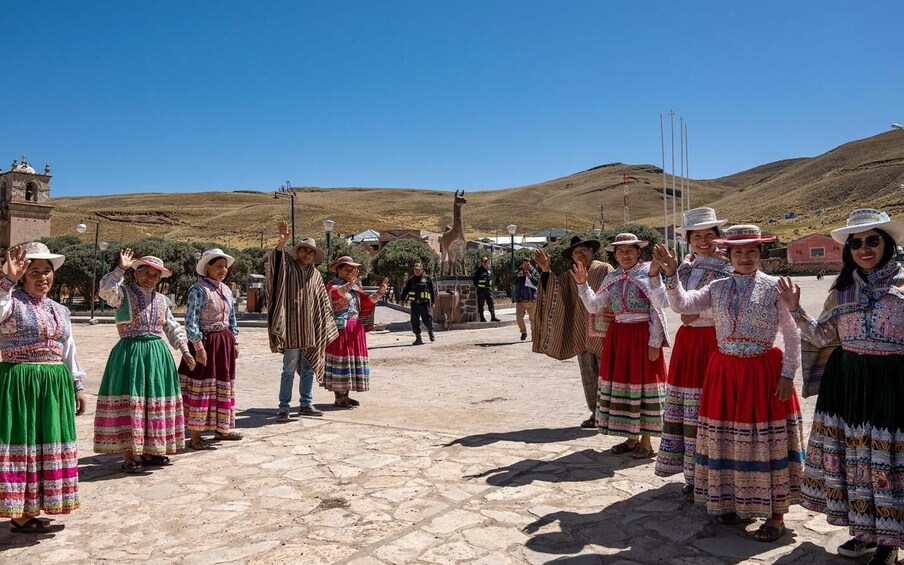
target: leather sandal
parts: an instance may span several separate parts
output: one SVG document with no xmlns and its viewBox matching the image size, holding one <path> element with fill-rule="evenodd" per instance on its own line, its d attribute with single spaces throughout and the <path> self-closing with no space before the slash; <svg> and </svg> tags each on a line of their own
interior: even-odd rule
<svg viewBox="0 0 904 565">
<path fill-rule="evenodd" d="M 753 539 L 757 541 L 769 543 L 777 541 L 780 538 L 788 531 L 783 522 L 779 527 L 770 526 L 764 522 L 753 535 Z"/>
<path fill-rule="evenodd" d="M 610 449 L 613 453 L 618 455 L 628 453 L 632 451 L 639 445 L 639 441 L 635 440 L 632 444 L 630 439 L 625 441 L 614 446 Z"/>
<path fill-rule="evenodd" d="M 638 443 L 633 450 L 632 459 L 639 460 L 653 458 L 654 454 L 653 450 L 643 447 Z"/>
</svg>

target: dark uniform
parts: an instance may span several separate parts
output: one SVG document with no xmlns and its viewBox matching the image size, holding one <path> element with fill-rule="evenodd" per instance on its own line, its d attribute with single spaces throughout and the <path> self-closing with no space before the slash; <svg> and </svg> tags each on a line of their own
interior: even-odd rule
<svg viewBox="0 0 904 565">
<path fill-rule="evenodd" d="M 427 329 L 429 340 L 434 341 L 432 314 L 432 307 L 435 297 L 433 280 L 423 272 L 421 275 L 414 275 L 408 279 L 401 295 L 402 299 L 410 302 L 410 317 L 412 330 L 416 337 L 415 345 L 422 344 L 420 324 L 422 320 Z"/>
<path fill-rule="evenodd" d="M 486 303 L 491 317 L 491 321 L 499 321 L 495 314 L 495 307 L 492 286 L 492 271 L 481 264 L 475 271 L 472 279 L 477 291 L 477 304 L 480 321 L 485 323 L 484 310 L 484 303 Z"/>
</svg>

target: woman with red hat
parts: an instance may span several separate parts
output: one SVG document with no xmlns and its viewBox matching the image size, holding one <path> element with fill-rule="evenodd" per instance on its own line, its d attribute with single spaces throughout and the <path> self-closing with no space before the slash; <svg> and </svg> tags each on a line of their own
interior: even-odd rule
<svg viewBox="0 0 904 565">
<path fill-rule="evenodd" d="M 802 333 L 804 397 L 819 393 L 806 453 L 802 500 L 803 507 L 825 514 L 829 524 L 848 526 L 852 538 L 838 547 L 838 554 L 853 558 L 876 552 L 870 564 L 895 563 L 899 547 L 904 547 L 904 411 L 904 269 L 895 258 L 896 242 L 904 239 L 904 222 L 892 220 L 884 211 L 862 208 L 851 213 L 846 226 L 832 231 L 830 236 L 843 245 L 842 270 L 832 286 L 819 319 L 812 318 L 800 305 L 800 288 L 787 277 L 780 282 L 781 294 Z"/>
<path fill-rule="evenodd" d="M 350 256 L 342 256 L 330 265 L 330 270 L 337 274 L 325 287 L 332 302 L 334 317 L 340 335 L 328 345 L 326 351 L 326 363 L 323 387 L 335 393 L 335 407 L 348 408 L 358 406 L 360 402 L 349 397 L 350 391 L 362 392 L 369 390 L 369 370 L 366 334 L 373 326 L 373 313 L 376 305 L 386 291 L 389 279 L 384 278 L 377 292 L 370 295 L 364 293 L 359 280 L 360 263 L 355 262 Z"/>
<path fill-rule="evenodd" d="M 189 351 L 187 333 L 174 318 L 168 298 L 155 290 L 160 280 L 173 274 L 158 257 L 146 256 L 133 260 L 133 250 L 126 248 L 121 251 L 118 266 L 100 280 L 99 295 L 115 308 L 115 319 L 120 339 L 110 353 L 99 389 L 95 419 L 94 448 L 97 453 L 123 453 L 122 470 L 127 473 L 141 473 L 145 466 L 161 466 L 169 464 L 168 454 L 173 454 L 184 447 L 184 417 L 179 379 L 172 356 L 161 338 L 165 336 L 172 346 L 180 350 L 183 360 L 190 369 L 195 368 L 195 360 Z M 130 267 L 134 270 L 135 283 L 124 285 L 124 275 Z"/>
<path fill-rule="evenodd" d="M 801 411 L 792 380 L 800 360 L 800 347 L 796 325 L 779 294 L 778 279 L 758 271 L 765 243 L 773 241 L 775 236 L 763 236 L 758 226 L 739 225 L 727 228 L 725 238 L 715 242 L 728 247 L 733 276 L 714 281 L 698 290 L 686 291 L 677 275 L 678 263 L 666 246 L 656 245 L 653 256 L 662 264 L 669 303 L 672 309 L 683 314 L 695 314 L 711 310 L 714 319 L 718 350 L 711 355 L 706 369 L 701 399 L 696 442 L 694 488 L 695 501 L 726 525 L 759 518 L 766 519 L 753 536 L 756 541 L 774 542 L 786 533 L 783 517 L 791 505 L 799 502 L 802 478 L 803 440 Z M 783 335 L 785 353 L 773 345 L 779 332 Z"/>
</svg>

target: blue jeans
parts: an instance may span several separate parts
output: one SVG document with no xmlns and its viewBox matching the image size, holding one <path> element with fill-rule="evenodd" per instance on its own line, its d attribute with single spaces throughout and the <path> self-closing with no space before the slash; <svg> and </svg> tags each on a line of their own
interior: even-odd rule
<svg viewBox="0 0 904 565">
<path fill-rule="evenodd" d="M 314 378 L 314 374 L 308 362 L 304 357 L 301 349 L 285 349 L 283 355 L 283 369 L 281 375 L 279 398 L 279 410 L 289 410 L 292 394 L 292 385 L 296 371 L 300 374 L 299 386 L 300 402 L 302 406 L 312 404 L 313 400 L 312 390 Z"/>
</svg>

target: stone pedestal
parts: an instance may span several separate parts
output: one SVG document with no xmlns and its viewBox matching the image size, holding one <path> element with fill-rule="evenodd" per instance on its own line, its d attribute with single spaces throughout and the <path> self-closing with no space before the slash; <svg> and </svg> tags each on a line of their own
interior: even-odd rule
<svg viewBox="0 0 904 565">
<path fill-rule="evenodd" d="M 457 292 L 459 297 L 458 310 L 458 317 L 453 312 L 453 323 L 475 322 L 478 321 L 476 289 L 470 276 L 446 276 L 437 278 L 436 283 L 436 291 L 438 296 L 450 292 L 454 293 Z M 436 300 L 437 307 L 434 312 L 434 323 L 441 323 L 442 315 L 439 309 L 440 300 Z"/>
</svg>

